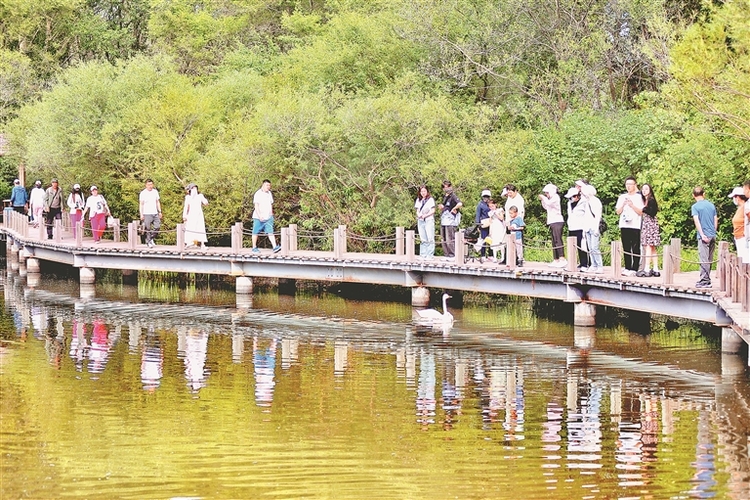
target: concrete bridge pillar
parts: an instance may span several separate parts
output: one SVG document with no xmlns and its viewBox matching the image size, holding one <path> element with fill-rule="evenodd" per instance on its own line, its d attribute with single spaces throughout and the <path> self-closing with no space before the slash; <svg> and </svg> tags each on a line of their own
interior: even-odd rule
<svg viewBox="0 0 750 500">
<path fill-rule="evenodd" d="M 411 305 L 414 307 L 428 307 L 430 300 L 430 293 L 428 288 L 423 287 L 413 287 L 411 290 Z"/>
<path fill-rule="evenodd" d="M 28 273 L 33 274 L 39 274 L 40 272 L 40 264 L 39 259 L 31 257 L 26 259 L 26 268 Z"/>
<path fill-rule="evenodd" d="M 574 325 L 574 344 L 576 348 L 584 350 L 589 350 L 593 348 L 595 343 L 595 336 L 596 330 L 594 326 L 586 326 Z"/>
<path fill-rule="evenodd" d="M 236 278 L 236 295 L 252 295 L 253 291 L 253 282 L 251 277 L 244 276 L 240 276 Z"/>
<path fill-rule="evenodd" d="M 32 273 L 28 272 L 26 276 L 26 283 L 28 288 L 36 288 L 38 285 L 39 287 L 41 275 L 38 273 Z"/>
<path fill-rule="evenodd" d="M 87 284 L 92 286 L 95 282 L 95 270 L 91 268 L 85 267 L 80 267 L 79 270 L 79 281 L 81 285 Z"/>
<path fill-rule="evenodd" d="M 743 340 L 733 329 L 725 326 L 722 330 L 722 347 L 721 349 L 722 353 L 727 353 L 734 354 L 738 353 L 741 347 Z"/>
<path fill-rule="evenodd" d="M 92 283 L 81 283 L 79 289 L 80 287 L 80 299 L 91 299 L 95 298 L 95 285 Z"/>
<path fill-rule="evenodd" d="M 12 262 L 18 262 L 20 249 L 19 245 L 14 241 L 10 246 L 10 258 Z"/>
<path fill-rule="evenodd" d="M 596 305 L 586 302 L 574 303 L 574 326 L 594 326 L 596 317 Z"/>
<path fill-rule="evenodd" d="M 278 278 L 278 291 L 279 295 L 289 295 L 293 296 L 296 295 L 296 279 Z"/>
</svg>

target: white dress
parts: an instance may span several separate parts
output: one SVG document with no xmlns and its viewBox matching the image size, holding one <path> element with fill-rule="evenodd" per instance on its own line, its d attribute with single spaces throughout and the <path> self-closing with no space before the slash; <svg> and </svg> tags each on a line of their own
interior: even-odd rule
<svg viewBox="0 0 750 500">
<path fill-rule="evenodd" d="M 195 242 L 202 243 L 206 243 L 207 241 L 204 216 L 203 211 L 203 206 L 208 204 L 207 199 L 200 193 L 186 195 L 184 204 L 183 215 L 183 219 L 185 222 L 185 243 L 190 244 Z"/>
</svg>

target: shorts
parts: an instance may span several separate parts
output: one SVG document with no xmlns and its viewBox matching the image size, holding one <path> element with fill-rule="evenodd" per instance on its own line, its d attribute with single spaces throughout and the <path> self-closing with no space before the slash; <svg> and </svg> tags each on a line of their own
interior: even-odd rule
<svg viewBox="0 0 750 500">
<path fill-rule="evenodd" d="M 264 221 L 257 219 L 253 219 L 253 225 L 252 234 L 257 235 L 262 233 L 269 234 L 273 234 L 273 222 L 274 220 L 272 216 L 268 220 Z"/>
</svg>

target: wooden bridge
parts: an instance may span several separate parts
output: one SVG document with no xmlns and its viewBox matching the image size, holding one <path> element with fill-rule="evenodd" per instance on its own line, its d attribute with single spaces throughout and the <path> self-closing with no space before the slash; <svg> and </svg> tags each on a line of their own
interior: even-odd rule
<svg viewBox="0 0 750 500">
<path fill-rule="evenodd" d="M 141 270 L 228 275 L 236 277 L 236 290 L 239 304 L 243 295 L 252 294 L 252 277 L 380 284 L 409 287 L 412 291 L 412 304 L 421 308 L 429 304 L 429 288 L 503 294 L 564 301 L 573 304 L 576 325 L 594 325 L 597 305 L 639 311 L 714 323 L 723 328 L 723 350 L 736 353 L 743 341 L 750 344 L 750 265 L 740 263 L 724 241 L 719 246 L 719 259 L 713 289 L 696 289 L 697 272 L 679 272 L 680 243 L 676 239 L 664 247 L 662 277 L 639 278 L 621 276 L 622 245 L 618 240 L 611 243 L 612 266 L 605 267 L 603 275 L 577 272 L 573 258 L 565 269 L 549 267 L 547 263 L 528 262 L 517 268 L 509 245 L 508 266 L 466 258 L 467 246 L 460 231 L 456 236 L 456 257 L 451 259 L 420 260 L 415 256 L 415 232 L 397 227 L 393 254 L 348 252 L 346 226 L 333 229 L 333 250 L 298 250 L 297 226 L 283 227 L 280 232 L 281 251 L 264 250 L 257 254 L 245 247 L 243 227 L 240 222 L 231 227 L 230 247 L 189 248 L 185 245 L 183 225 L 175 229 L 176 244 L 150 247 L 140 244 L 137 221 L 128 224 L 123 232 L 116 221 L 108 239 L 96 244 L 79 230 L 75 239 L 57 220 L 52 239 L 47 239 L 45 227 L 31 227 L 26 216 L 6 208 L 0 234 L 6 237 L 9 262 L 17 264 L 31 287 L 40 272 L 39 259 L 78 267 L 81 285 L 93 285 L 96 269 L 118 269 L 126 273 Z M 568 238 L 567 256 L 575 255 L 575 238 Z"/>
</svg>

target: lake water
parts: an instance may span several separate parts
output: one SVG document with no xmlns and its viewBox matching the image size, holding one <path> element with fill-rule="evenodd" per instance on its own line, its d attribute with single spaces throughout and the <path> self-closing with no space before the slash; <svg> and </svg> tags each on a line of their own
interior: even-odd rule
<svg viewBox="0 0 750 500">
<path fill-rule="evenodd" d="M 497 301 L 453 311 L 457 321 L 449 333 L 415 328 L 409 304 L 346 300 L 328 293 L 298 292 L 296 298 L 263 291 L 239 309 L 232 292 L 170 285 L 97 285 L 96 298 L 83 299 L 75 281 L 45 278 L 32 290 L 12 271 L 0 277 L 3 304 L 0 308 L 1 498 L 172 499 L 317 498 L 473 499 L 750 498 L 750 388 L 745 356 L 722 356 L 714 328 L 652 320 L 648 333 L 634 333 L 622 325 L 588 330 L 534 316 L 528 301 Z"/>
</svg>

